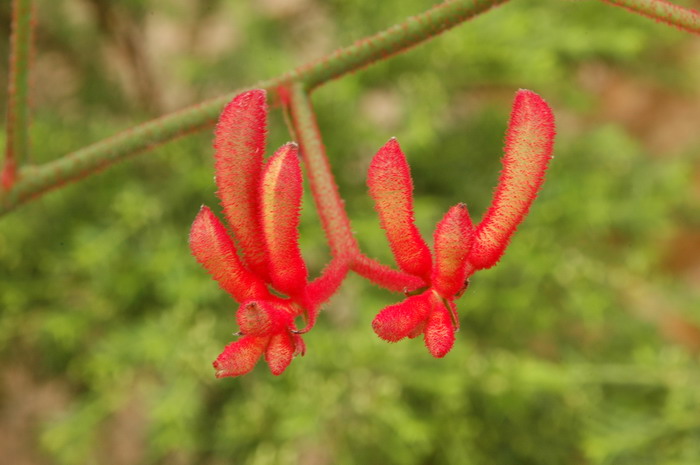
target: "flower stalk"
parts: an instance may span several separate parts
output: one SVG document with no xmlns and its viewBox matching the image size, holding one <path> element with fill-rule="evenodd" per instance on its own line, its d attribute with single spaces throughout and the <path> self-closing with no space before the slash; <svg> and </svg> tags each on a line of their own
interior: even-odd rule
<svg viewBox="0 0 700 465">
<path fill-rule="evenodd" d="M 333 257 L 345 262 L 354 271 L 381 286 L 399 292 L 416 289 L 424 285 L 424 281 L 418 276 L 395 270 L 363 254 L 352 232 L 351 225 L 331 169 L 309 96 L 301 84 L 294 84 L 288 91 L 283 89 L 282 94 L 288 95 L 289 110 L 293 129 L 299 140 L 301 151 L 307 170 L 313 196 Z"/>
</svg>

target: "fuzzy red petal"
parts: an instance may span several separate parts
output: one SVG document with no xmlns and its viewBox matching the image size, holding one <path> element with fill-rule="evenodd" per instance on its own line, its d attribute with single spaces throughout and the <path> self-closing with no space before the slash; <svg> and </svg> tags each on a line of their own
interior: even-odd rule
<svg viewBox="0 0 700 465">
<path fill-rule="evenodd" d="M 228 345 L 212 364 L 216 370 L 216 377 L 219 378 L 233 376 L 238 376 L 246 374 L 252 370 L 265 350 L 268 344 L 270 337 L 261 337 L 245 336 L 240 339 Z"/>
<path fill-rule="evenodd" d="M 376 334 L 381 338 L 389 342 L 396 342 L 412 334 L 415 330 L 428 316 L 431 310 L 432 302 L 432 297 L 426 293 L 409 297 L 400 303 L 386 307 L 376 316 L 372 323 L 372 326 Z"/>
<path fill-rule="evenodd" d="M 195 257 L 219 284 L 222 288 L 228 292 L 239 302 L 251 299 L 265 298 L 269 295 L 265 283 L 246 268 L 239 259 L 234 245 L 225 228 L 208 207 L 203 206 L 194 221 L 189 236 L 189 244 L 192 252 Z"/>
<path fill-rule="evenodd" d="M 265 359 L 273 375 L 277 376 L 284 372 L 291 362 L 296 352 L 296 346 L 293 335 L 288 332 L 282 332 L 272 336 L 265 353 Z"/>
<path fill-rule="evenodd" d="M 400 268 L 406 272 L 421 277 L 427 281 L 430 276 L 432 261 L 431 252 L 414 223 L 413 194 L 413 186 L 408 163 L 396 139 L 392 138 L 380 149 L 371 162 L 368 173 L 368 184 L 370 193 L 375 202 L 375 207 L 379 214 L 382 227 L 385 231 L 392 251 Z"/>
<path fill-rule="evenodd" d="M 426 319 L 422 321 L 409 333 L 407 337 L 411 339 L 413 339 L 419 336 L 424 334 L 425 328 L 427 321 L 427 317 Z"/>
<path fill-rule="evenodd" d="M 294 316 L 283 304 L 269 301 L 251 301 L 243 304 L 238 311 L 236 317 L 242 333 L 248 335 L 268 335 L 285 330 L 292 324 Z"/>
<path fill-rule="evenodd" d="M 438 224 L 434 236 L 435 264 L 433 269 L 432 286 L 441 296 L 448 298 L 456 295 L 464 288 L 467 275 L 466 259 L 470 249 L 473 232 L 473 225 L 465 204 L 460 203 L 449 210 Z"/>
<path fill-rule="evenodd" d="M 554 118 L 551 109 L 543 99 L 532 91 L 520 90 L 516 95 L 506 136 L 505 154 L 502 160 L 503 168 L 492 203 L 482 221 L 477 227 L 474 238 L 474 244 L 469 255 L 469 260 L 476 269 L 488 268 L 496 264 L 504 252 L 514 231 L 527 214 L 544 180 L 544 175 L 552 155 L 555 132 Z"/>
<path fill-rule="evenodd" d="M 430 314 L 427 321 L 424 332 L 424 338 L 425 344 L 432 355 L 437 358 L 442 358 L 450 351 L 454 344 L 455 338 L 455 327 L 453 326 L 452 319 L 450 312 L 441 302 L 434 300 L 433 310 Z"/>
<path fill-rule="evenodd" d="M 250 90 L 235 97 L 224 109 L 217 124 L 214 141 L 216 182 L 218 189 L 217 194 L 220 199 L 224 214 L 237 240 L 247 264 L 257 274 L 266 280 L 267 274 L 267 260 L 261 232 L 257 189 L 259 185 L 265 148 L 267 111 L 266 94 L 264 90 Z"/>
<path fill-rule="evenodd" d="M 276 289 L 288 295 L 298 295 L 306 285 L 308 274 L 299 246 L 299 230 L 300 208 L 303 192 L 301 171 L 296 144 L 290 143 L 281 147 L 270 159 L 264 171 L 260 189 L 261 201 L 261 221 L 268 252 L 271 283 Z"/>
</svg>

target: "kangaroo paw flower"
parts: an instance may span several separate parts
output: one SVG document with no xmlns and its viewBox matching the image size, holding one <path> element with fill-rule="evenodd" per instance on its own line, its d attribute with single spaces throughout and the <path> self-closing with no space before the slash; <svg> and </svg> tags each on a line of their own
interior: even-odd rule
<svg viewBox="0 0 700 465">
<path fill-rule="evenodd" d="M 425 279 L 429 286 L 422 293 L 409 297 L 401 303 L 386 307 L 375 318 L 372 324 L 375 333 L 384 340 L 394 342 L 423 334 L 426 346 L 434 357 L 443 358 L 453 347 L 459 323 L 455 300 L 462 295 L 468 284 L 468 278 L 477 270 L 493 266 L 503 254 L 513 233 L 525 217 L 543 182 L 545 172 L 552 153 L 554 133 L 554 122 L 551 110 L 539 96 L 531 91 L 521 90 L 516 95 L 507 134 L 503 170 L 492 204 L 481 223 L 475 229 L 465 204 L 459 204 L 451 208 L 437 225 L 434 236 L 434 251 L 432 255 L 414 224 L 413 211 L 412 184 L 409 168 L 397 142 L 393 138 L 378 152 L 371 164 L 368 175 L 369 188 L 396 261 L 403 270 Z"/>
<path fill-rule="evenodd" d="M 190 246 L 193 254 L 215 280 L 241 304 L 236 316 L 240 329 L 241 338 L 228 345 L 214 363 L 217 377 L 238 376 L 249 373 L 263 355 L 273 375 L 279 375 L 288 367 L 293 357 L 305 354 L 305 345 L 295 324 L 296 317 L 301 316 L 306 320 L 305 333 L 314 325 L 320 305 L 337 289 L 347 272 L 347 263 L 332 262 L 316 280 L 309 284 L 307 269 L 300 252 L 298 227 L 303 188 L 297 146 L 293 143 L 285 144 L 263 165 L 267 113 L 266 96 L 264 90 L 252 90 L 235 97 L 222 112 L 216 131 L 215 142 L 215 156 L 216 182 L 225 218 L 233 235 L 229 236 L 226 228 L 208 207 L 203 207 L 193 223 L 190 235 Z"/>
</svg>

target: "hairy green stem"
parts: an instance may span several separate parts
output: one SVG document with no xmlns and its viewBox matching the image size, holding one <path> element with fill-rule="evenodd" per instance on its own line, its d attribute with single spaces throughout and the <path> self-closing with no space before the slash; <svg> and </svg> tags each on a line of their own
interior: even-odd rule
<svg viewBox="0 0 700 465">
<path fill-rule="evenodd" d="M 123 159 L 130 155 L 145 151 L 186 133 L 212 126 L 224 104 L 241 91 L 240 89 L 234 92 L 156 119 L 64 156 L 54 161 L 38 166 L 30 166 L 21 172 L 21 179 L 8 191 L 0 193 L 0 214 L 5 213 L 22 203 L 47 191 L 94 173 Z M 271 92 L 280 86 L 300 81 L 309 89 L 318 87 L 324 83 L 367 66 L 376 61 L 407 50 L 507 0 L 455 0 L 440 4 L 393 27 L 331 54 L 324 58 L 273 79 L 256 83 L 250 88 L 263 88 Z"/>
<path fill-rule="evenodd" d="M 33 13 L 32 0 L 14 0 L 12 8 L 12 19 L 11 32 L 6 126 L 7 136 L 6 143 L 5 160 L 0 177 L 0 191 L 10 189 L 17 180 L 17 167 L 26 161 L 28 151 L 29 103 L 28 99 L 29 77 L 29 67 L 32 43 Z"/>
<path fill-rule="evenodd" d="M 648 17 L 655 20 L 674 26 L 691 33 L 700 34 L 700 12 L 692 9 L 679 6 L 665 0 L 600 0 L 613 5 L 622 7 L 628 10 Z"/>
<path fill-rule="evenodd" d="M 280 91 L 283 101 L 288 101 L 293 129 L 301 149 L 301 154 L 305 164 L 315 204 L 333 256 L 346 262 L 353 271 L 390 290 L 401 292 L 415 289 L 425 284 L 420 278 L 392 269 L 366 256 L 360 252 L 359 246 L 352 232 L 351 225 L 331 169 L 309 96 L 302 83 L 294 83 L 289 90 L 285 88 Z"/>
<path fill-rule="evenodd" d="M 377 61 L 405 51 L 455 26 L 508 0 L 454 0 L 441 3 L 418 15 L 410 17 L 388 29 L 372 36 L 357 41 L 353 45 L 336 51 L 318 61 L 299 68 L 286 75 L 287 80 L 304 82 L 309 90 L 350 72 L 363 68 Z"/>
</svg>

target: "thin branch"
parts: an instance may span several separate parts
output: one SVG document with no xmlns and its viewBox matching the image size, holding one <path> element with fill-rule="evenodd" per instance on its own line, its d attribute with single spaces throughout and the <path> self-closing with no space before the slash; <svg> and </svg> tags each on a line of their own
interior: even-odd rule
<svg viewBox="0 0 700 465">
<path fill-rule="evenodd" d="M 688 32 L 696 34 L 700 34 L 700 13 L 696 10 L 679 6 L 665 0 L 600 0 L 602 1 L 648 17 L 657 21 L 671 25 Z"/>
<path fill-rule="evenodd" d="M 439 4 L 421 14 L 408 18 L 403 22 L 372 36 L 357 41 L 353 45 L 336 51 L 316 62 L 301 67 L 286 75 L 287 80 L 303 81 L 308 89 L 313 89 L 343 75 L 368 66 L 375 62 L 406 51 L 417 45 L 442 33 L 508 0 L 453 0 Z"/>
<path fill-rule="evenodd" d="M 10 52 L 7 115 L 6 129 L 7 133 L 5 161 L 0 178 L 0 191 L 10 189 L 17 180 L 17 167 L 26 161 L 28 148 L 29 106 L 28 96 L 29 80 L 29 66 L 32 43 L 33 11 L 32 0 L 13 0 L 12 25 Z"/>
<path fill-rule="evenodd" d="M 156 119 L 128 130 L 40 166 L 29 167 L 21 173 L 23 178 L 8 191 L 0 194 L 0 214 L 6 213 L 18 205 L 64 184 L 84 177 L 124 159 L 130 155 L 143 152 L 184 134 L 212 126 L 225 103 L 244 89 L 240 89 L 231 93 Z M 474 17 L 508 0 L 455 0 L 440 4 L 393 27 L 331 54 L 315 62 L 273 79 L 257 83 L 249 88 L 262 88 L 272 92 L 280 86 L 294 82 L 303 82 L 306 88 L 315 88 L 329 81 L 367 66 L 378 60 L 407 50 L 465 21 Z"/>
</svg>

